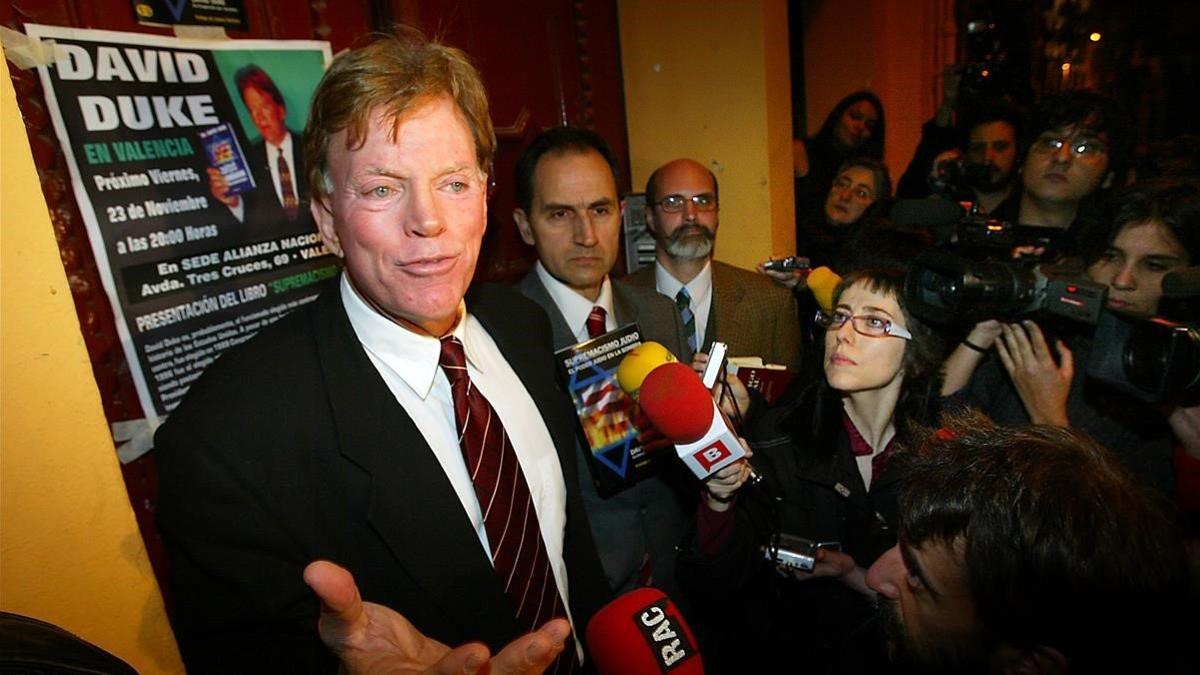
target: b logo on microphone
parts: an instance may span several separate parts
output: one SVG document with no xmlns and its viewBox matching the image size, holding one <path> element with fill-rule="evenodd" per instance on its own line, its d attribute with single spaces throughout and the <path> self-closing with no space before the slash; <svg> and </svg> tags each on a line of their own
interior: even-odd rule
<svg viewBox="0 0 1200 675">
<path fill-rule="evenodd" d="M 705 471 L 707 473 L 711 472 L 715 466 L 719 465 L 722 461 L 731 457 L 733 453 L 730 449 L 721 439 L 717 439 L 694 454 L 694 458 Z"/>
</svg>

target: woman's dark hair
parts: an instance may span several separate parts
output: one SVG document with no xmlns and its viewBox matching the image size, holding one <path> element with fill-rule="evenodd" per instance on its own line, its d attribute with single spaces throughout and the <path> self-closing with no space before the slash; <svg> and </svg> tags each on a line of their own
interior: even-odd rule
<svg viewBox="0 0 1200 675">
<path fill-rule="evenodd" d="M 1112 198 L 1106 211 L 1108 217 L 1103 221 L 1101 230 L 1096 238 L 1097 247 L 1089 252 L 1088 263 L 1096 262 L 1126 226 L 1148 222 L 1159 222 L 1167 228 L 1189 255 L 1188 265 L 1200 262 L 1200 181 L 1193 179 L 1167 178 L 1157 178 L 1137 183 L 1115 194 Z"/>
<path fill-rule="evenodd" d="M 832 146 L 834 142 L 833 133 L 838 122 L 847 108 L 861 101 L 868 101 L 876 110 L 878 117 L 877 123 L 869 139 L 862 146 L 847 154 L 854 156 L 865 156 L 877 159 L 882 159 L 884 146 L 885 132 L 884 108 L 879 98 L 872 92 L 868 90 L 862 90 L 850 94 L 845 97 L 832 109 L 817 134 L 813 137 L 816 142 L 828 144 Z"/>
<path fill-rule="evenodd" d="M 845 291 L 856 284 L 863 283 L 869 291 L 890 295 L 895 298 L 905 318 L 906 327 L 914 337 L 906 342 L 902 365 L 904 376 L 902 391 L 894 416 L 898 422 L 925 421 L 929 410 L 929 404 L 936 396 L 936 392 L 940 389 L 941 365 L 944 359 L 945 344 L 940 334 L 909 311 L 904 298 L 904 283 L 906 272 L 902 267 L 875 267 L 858 269 L 844 276 L 835 290 L 834 297 L 835 304 Z"/>
</svg>

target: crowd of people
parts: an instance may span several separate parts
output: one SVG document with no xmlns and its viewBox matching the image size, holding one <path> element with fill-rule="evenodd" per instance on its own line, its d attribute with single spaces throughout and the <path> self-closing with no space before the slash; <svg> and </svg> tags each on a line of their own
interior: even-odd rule
<svg viewBox="0 0 1200 675">
<path fill-rule="evenodd" d="M 1084 322 L 1045 321 L 1040 313 L 1009 312 L 949 325 L 922 315 L 906 287 L 906 273 L 922 250 L 955 250 L 964 227 L 1008 222 L 1020 236 L 1001 247 L 962 247 L 963 260 L 1026 269 L 1054 265 L 1106 290 L 1107 312 L 1132 325 L 1158 317 L 1195 322 L 1191 303 L 1163 297 L 1163 277 L 1200 256 L 1200 184 L 1188 160 L 1170 163 L 1172 175 L 1131 174 L 1131 130 L 1118 106 L 1098 93 L 1071 92 L 1045 97 L 1027 117 L 1009 102 L 979 102 L 930 123 L 898 190 L 900 197 L 974 206 L 950 223 L 897 222 L 890 171 L 883 161 L 884 103 L 865 90 L 843 98 L 814 137 L 795 142 L 797 252 L 841 275 L 828 307 L 812 299 L 802 270 L 762 274 L 714 261 L 721 198 L 717 176 L 701 163 L 682 157 L 655 169 L 646 183 L 645 221 L 656 242 L 654 263 L 626 278 L 614 277 L 623 208 L 615 159 L 602 137 L 566 126 L 539 133 L 516 161 L 514 226 L 539 260 L 517 287 L 469 286 L 483 236 L 494 136 L 479 75 L 460 51 L 402 32 L 338 55 L 317 89 L 303 141 L 313 219 L 344 271 L 322 296 L 215 362 L 155 436 L 160 478 L 159 525 L 170 556 L 174 627 L 190 672 L 354 672 L 578 672 L 592 667 L 589 651 L 636 646 L 583 644 L 587 623 L 613 595 L 650 585 L 666 590 L 691 623 L 708 672 L 963 673 L 1186 672 L 1192 589 L 1184 541 L 1200 471 L 1200 408 L 1186 390 L 1154 400 L 1087 377 L 1088 354 L 1108 349 Z M 630 324 L 700 370 L 715 343 L 798 371 L 788 390 L 771 403 L 728 374 L 717 395 L 748 455 L 702 482 L 683 470 L 666 441 L 642 418 L 636 420 L 646 452 L 659 453 L 658 472 L 614 495 L 600 492 L 553 353 Z M 809 572 L 781 564 L 778 551 L 799 541 L 811 543 Z"/>
</svg>

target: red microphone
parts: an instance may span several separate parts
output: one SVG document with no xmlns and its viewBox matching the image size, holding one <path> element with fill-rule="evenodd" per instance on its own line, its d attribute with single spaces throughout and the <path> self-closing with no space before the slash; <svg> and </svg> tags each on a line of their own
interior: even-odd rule
<svg viewBox="0 0 1200 675">
<path fill-rule="evenodd" d="M 585 639 L 596 670 L 601 675 L 657 675 L 667 673 L 674 675 L 703 675 L 704 667 L 694 636 L 675 604 L 662 591 L 645 586 L 622 595 L 599 610 L 588 623 Z"/>
<path fill-rule="evenodd" d="M 640 403 L 643 411 L 657 429 L 675 445 L 678 456 L 698 478 L 703 479 L 746 456 L 743 448 L 698 375 L 692 368 L 680 363 L 667 363 L 657 367 L 647 375 L 640 388 Z"/>
</svg>

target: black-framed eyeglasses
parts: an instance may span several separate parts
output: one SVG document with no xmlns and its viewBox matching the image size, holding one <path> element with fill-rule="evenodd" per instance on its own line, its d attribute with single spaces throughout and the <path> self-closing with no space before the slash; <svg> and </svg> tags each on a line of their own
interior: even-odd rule
<svg viewBox="0 0 1200 675">
<path fill-rule="evenodd" d="M 1064 137 L 1042 136 L 1035 140 L 1030 148 L 1033 152 L 1041 154 L 1054 154 L 1059 152 L 1064 146 L 1068 147 L 1075 156 L 1083 158 L 1097 157 L 1107 152 L 1107 145 L 1098 139 L 1084 136 L 1070 137 Z"/>
<path fill-rule="evenodd" d="M 688 197 L 678 194 L 668 195 L 654 203 L 664 211 L 669 213 L 678 212 L 684 210 L 688 201 L 693 204 L 696 210 L 705 212 L 714 210 L 717 206 L 717 199 L 715 194 L 711 193 L 702 193 Z"/>
<path fill-rule="evenodd" d="M 828 313 L 818 309 L 814 320 L 816 324 L 825 329 L 839 330 L 848 320 L 854 329 L 859 334 L 870 337 L 895 337 L 907 340 L 913 339 L 911 332 L 887 319 L 878 316 L 868 315 L 853 315 L 843 311 L 837 311 Z"/>
</svg>

